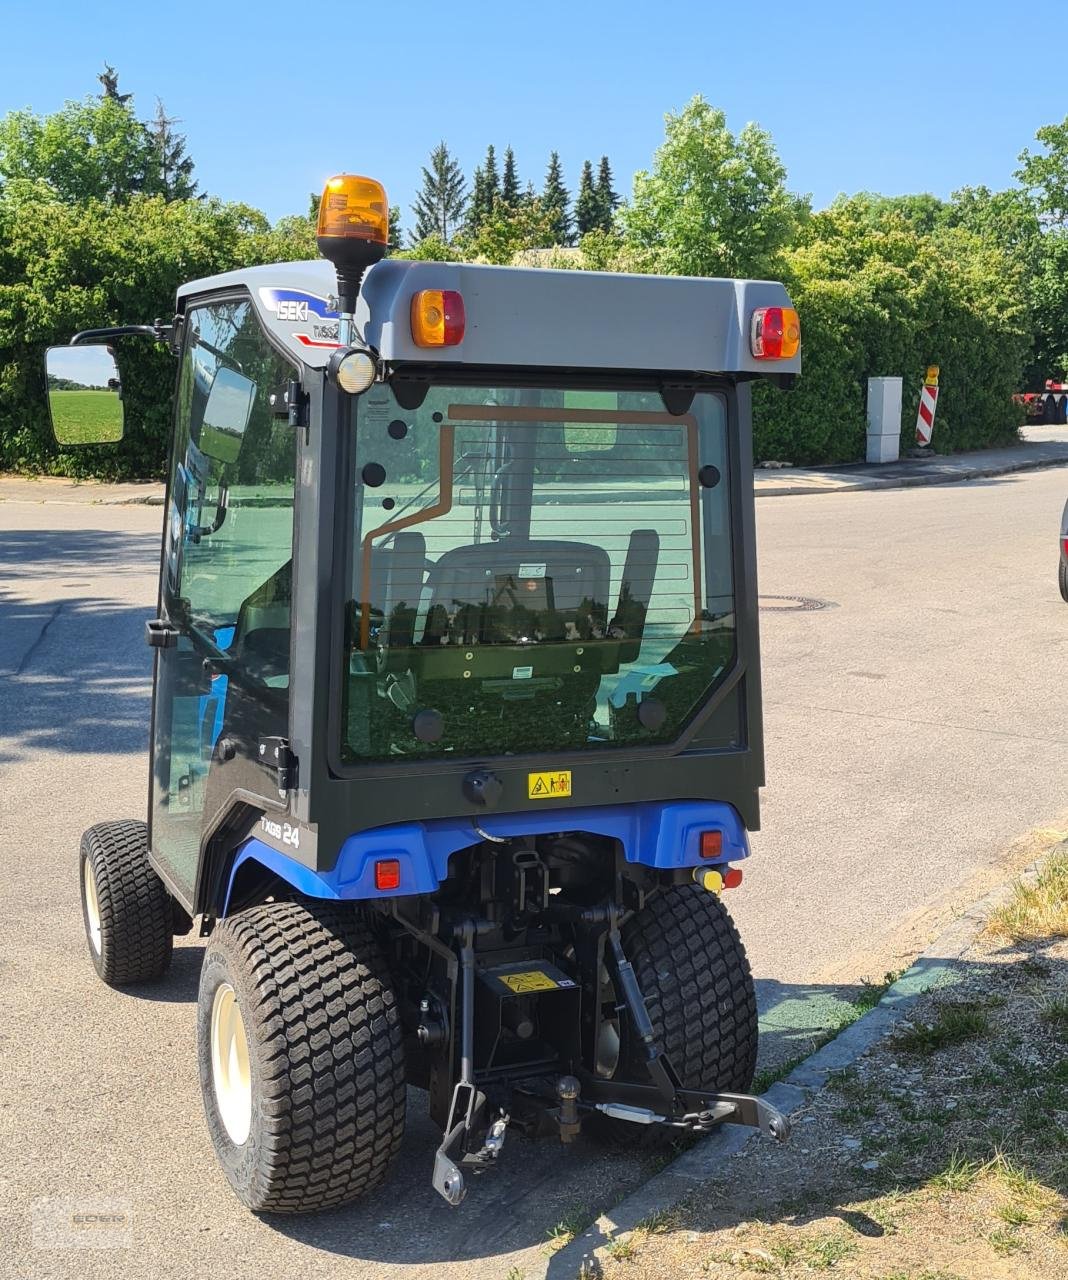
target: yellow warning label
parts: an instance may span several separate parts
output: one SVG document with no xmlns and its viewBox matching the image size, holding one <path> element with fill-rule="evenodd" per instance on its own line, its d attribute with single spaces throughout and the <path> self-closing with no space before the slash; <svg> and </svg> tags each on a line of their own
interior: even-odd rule
<svg viewBox="0 0 1068 1280">
<path fill-rule="evenodd" d="M 528 773 L 528 798 L 537 799 L 545 799 L 557 797 L 569 797 L 572 793 L 572 776 L 571 771 L 561 771 L 534 773 Z"/>
<path fill-rule="evenodd" d="M 512 974 L 499 975 L 501 981 L 517 994 L 556 989 L 559 984 L 543 972 L 536 970 Z"/>
</svg>

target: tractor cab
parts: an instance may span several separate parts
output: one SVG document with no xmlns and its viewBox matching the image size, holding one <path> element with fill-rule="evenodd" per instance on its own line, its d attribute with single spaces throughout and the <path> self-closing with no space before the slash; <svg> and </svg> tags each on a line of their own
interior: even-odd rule
<svg viewBox="0 0 1068 1280">
<path fill-rule="evenodd" d="M 406 1083 L 426 1089 L 443 1134 L 432 1181 L 451 1204 L 463 1200 L 467 1177 L 495 1162 L 509 1129 L 561 1137 L 751 1124 L 784 1137 L 785 1119 L 748 1093 L 757 1049 L 755 1003 L 745 953 L 718 893 L 739 883 L 763 780 L 749 391 L 756 377 L 789 386 L 798 371 L 798 319 L 781 284 L 383 260 L 386 204 L 379 184 L 343 174 L 325 189 L 318 233 L 324 259 L 243 269 L 182 286 L 173 324 L 92 331 L 49 353 L 49 396 L 59 437 L 94 439 L 86 414 L 121 420 L 122 341 L 165 341 L 178 363 L 158 609 L 145 634 L 156 655 L 148 822 L 94 826 L 82 843 L 82 883 L 91 954 L 101 976 L 114 984 L 160 976 L 175 933 L 197 926 L 208 939 L 200 1005 L 201 1072 L 210 1132 L 233 1188 L 254 1209 L 300 1210 L 344 1202 L 382 1181 L 400 1139 Z M 310 1141 L 318 1177 L 297 1158 Z M 326 1053 L 309 1086 L 301 1068 Z"/>
</svg>

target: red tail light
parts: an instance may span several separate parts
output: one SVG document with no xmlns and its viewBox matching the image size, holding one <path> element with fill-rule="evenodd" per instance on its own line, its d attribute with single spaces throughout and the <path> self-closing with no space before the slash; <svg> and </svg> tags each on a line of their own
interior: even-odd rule
<svg viewBox="0 0 1068 1280">
<path fill-rule="evenodd" d="M 395 890 L 400 887 L 400 862 L 396 859 L 383 859 L 376 861 L 374 871 L 375 886 L 378 891 Z"/>
<path fill-rule="evenodd" d="M 751 322 L 750 343 L 753 356 L 758 359 L 784 359 L 797 355 L 800 342 L 800 327 L 797 312 L 792 308 L 768 307 L 754 310 Z"/>
<path fill-rule="evenodd" d="M 700 840 L 700 856 L 704 859 L 714 859 L 722 856 L 722 832 L 718 830 L 702 832 Z"/>
</svg>

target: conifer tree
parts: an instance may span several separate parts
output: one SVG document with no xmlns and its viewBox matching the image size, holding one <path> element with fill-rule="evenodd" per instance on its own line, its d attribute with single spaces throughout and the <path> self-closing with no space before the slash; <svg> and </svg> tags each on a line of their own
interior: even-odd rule
<svg viewBox="0 0 1068 1280">
<path fill-rule="evenodd" d="M 541 202 L 542 208 L 549 215 L 554 243 L 566 246 L 572 242 L 572 218 L 569 210 L 570 196 L 564 182 L 558 152 L 551 151 Z"/>
<path fill-rule="evenodd" d="M 600 161 L 596 188 L 600 209 L 601 219 L 599 225 L 606 230 L 611 228 L 614 213 L 621 200 L 613 188 L 613 177 L 607 155 L 602 155 Z"/>
<path fill-rule="evenodd" d="M 575 203 L 575 221 L 577 233 L 580 238 L 590 231 L 601 226 L 601 207 L 594 181 L 592 162 L 587 159 L 582 168 L 578 192 Z"/>
<path fill-rule="evenodd" d="M 465 231 L 468 235 L 475 235 L 491 216 L 496 202 L 500 197 L 500 180 L 498 172 L 494 146 L 490 144 L 487 149 L 485 162 L 474 171 L 471 198 L 468 204 Z"/>
<path fill-rule="evenodd" d="M 429 168 L 423 167 L 422 186 L 412 207 L 416 222 L 415 238 L 417 242 L 435 234 L 447 244 L 461 222 L 467 201 L 466 181 L 458 162 L 452 157 L 445 142 L 441 141 L 431 152 Z"/>
<path fill-rule="evenodd" d="M 501 187 L 501 200 L 509 208 L 515 209 L 520 204 L 520 187 L 514 153 L 510 145 L 506 148 Z"/>
<path fill-rule="evenodd" d="M 486 158 L 482 167 L 488 201 L 488 208 L 492 209 L 493 204 L 500 195 L 500 179 L 498 171 L 495 149 L 492 143 L 487 146 Z"/>
<path fill-rule="evenodd" d="M 146 177 L 146 189 L 149 194 L 159 194 L 169 201 L 195 198 L 198 183 L 191 177 L 194 165 L 192 158 L 186 155 L 186 138 L 173 127 L 181 121 L 167 116 L 162 101 L 157 98 L 156 116 L 145 126 L 149 141 L 153 168 Z"/>
</svg>

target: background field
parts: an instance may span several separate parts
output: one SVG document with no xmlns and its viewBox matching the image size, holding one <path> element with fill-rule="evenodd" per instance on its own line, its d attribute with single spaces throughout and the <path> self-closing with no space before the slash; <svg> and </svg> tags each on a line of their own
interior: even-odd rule
<svg viewBox="0 0 1068 1280">
<path fill-rule="evenodd" d="M 57 439 L 63 444 L 107 443 L 119 441 L 122 436 L 122 405 L 116 392 L 100 389 L 54 390 L 48 392 L 53 424 Z"/>
</svg>

